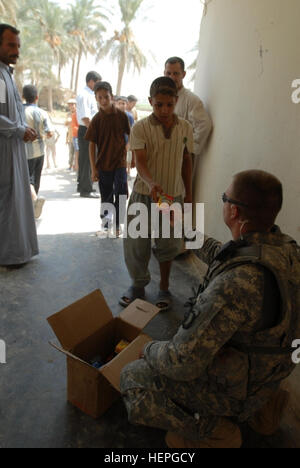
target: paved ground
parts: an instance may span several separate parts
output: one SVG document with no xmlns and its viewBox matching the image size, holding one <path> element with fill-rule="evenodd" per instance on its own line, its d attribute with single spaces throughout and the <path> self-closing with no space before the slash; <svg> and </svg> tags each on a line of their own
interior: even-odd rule
<svg viewBox="0 0 300 468">
<path fill-rule="evenodd" d="M 67 148 L 64 144 L 64 127 L 59 127 L 61 137 L 58 146 L 57 169 L 44 170 L 40 194 L 47 199 L 41 219 L 37 223 L 40 254 L 22 269 L 8 272 L 2 268 L 0 272 L 1 293 L 0 298 L 1 322 L 0 338 L 6 342 L 7 363 L 0 366 L 0 447 L 130 447 L 135 448 L 164 446 L 163 432 L 135 427 L 128 424 L 125 410 L 121 401 L 115 405 L 98 421 L 94 421 L 66 402 L 66 370 L 65 357 L 50 347 L 48 341 L 55 338 L 46 318 L 93 291 L 101 289 L 114 315 L 118 315 L 122 309 L 118 304 L 119 295 L 130 285 L 128 274 L 124 264 L 122 239 L 99 239 L 94 235 L 99 228 L 99 200 L 81 199 L 76 192 L 76 174 L 69 171 Z M 172 275 L 176 297 L 174 309 L 153 321 L 146 330 L 152 336 L 159 339 L 171 337 L 176 330 L 184 311 L 184 302 L 198 281 L 189 273 L 193 269 L 179 261 Z M 153 280 L 148 290 L 148 300 L 153 301 L 157 293 L 159 274 L 157 263 L 153 259 L 151 266 Z"/>
<path fill-rule="evenodd" d="M 76 174 L 68 171 L 68 152 L 64 142 L 64 127 L 59 127 L 61 137 L 58 146 L 58 169 L 45 170 L 42 178 L 41 193 L 47 200 L 41 219 L 37 222 L 40 251 L 40 255 L 21 270 L 8 272 L 0 271 L 1 294 L 0 298 L 1 320 L 0 339 L 5 340 L 7 347 L 7 364 L 0 366 L 0 448 L 11 447 L 92 447 L 115 448 L 164 448 L 164 434 L 160 431 L 128 425 L 126 411 L 120 400 L 99 420 L 95 421 L 66 402 L 66 366 L 64 356 L 52 349 L 47 342 L 55 338 L 46 320 L 49 316 L 96 289 L 101 289 L 114 315 L 118 315 L 122 309 L 118 304 L 119 295 L 129 286 L 128 274 L 123 259 L 122 239 L 99 239 L 94 235 L 99 228 L 99 200 L 81 199 L 76 192 Z M 192 256 L 188 259 L 175 262 L 172 274 L 172 281 L 175 301 L 173 310 L 154 319 L 145 331 L 156 339 L 167 339 L 173 335 L 183 316 L 185 300 L 191 295 L 191 288 L 197 285 L 204 270 Z M 295 425 L 288 417 L 281 431 L 269 438 L 261 438 L 244 427 L 244 447 L 284 447 L 297 446 L 297 438 L 293 432 Z M 153 301 L 157 292 L 159 273 L 157 263 L 153 259 L 150 264 L 153 280 L 148 289 L 148 300 Z"/>
</svg>

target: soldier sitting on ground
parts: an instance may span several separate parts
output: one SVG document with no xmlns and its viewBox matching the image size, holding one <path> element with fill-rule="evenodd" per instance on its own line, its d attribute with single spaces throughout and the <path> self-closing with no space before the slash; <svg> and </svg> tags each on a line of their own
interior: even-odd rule
<svg viewBox="0 0 300 468">
<path fill-rule="evenodd" d="M 147 344 L 141 354 L 141 359 L 130 364 L 124 368 L 121 377 L 121 390 L 128 413 L 130 422 L 167 430 L 166 442 L 169 447 L 176 448 L 228 447 L 238 448 L 243 444 L 239 424 L 247 421 L 250 426 L 261 434 L 272 434 L 279 426 L 282 414 L 287 402 L 288 393 L 280 389 L 280 383 L 291 373 L 295 366 L 292 360 L 293 341 L 300 337 L 300 252 L 299 247 L 293 239 L 282 233 L 274 223 L 282 205 L 282 187 L 277 178 L 265 172 L 252 170 L 237 174 L 222 198 L 224 205 L 224 221 L 231 231 L 233 240 L 223 246 L 217 241 L 207 238 L 202 249 L 197 252 L 198 256 L 210 266 L 204 282 L 197 294 L 189 303 L 190 309 L 176 335 L 169 341 L 154 341 Z"/>
</svg>

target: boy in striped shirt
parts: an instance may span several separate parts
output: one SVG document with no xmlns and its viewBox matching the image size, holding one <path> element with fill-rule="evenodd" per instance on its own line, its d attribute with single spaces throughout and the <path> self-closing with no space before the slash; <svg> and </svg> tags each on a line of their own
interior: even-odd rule
<svg viewBox="0 0 300 468">
<path fill-rule="evenodd" d="M 174 81 L 167 77 L 161 77 L 152 82 L 149 101 L 153 109 L 153 113 L 147 118 L 136 123 L 132 130 L 130 141 L 130 148 L 134 153 L 138 174 L 129 203 L 127 218 L 127 227 L 135 217 L 129 214 L 130 208 L 134 203 L 140 203 L 146 206 L 148 211 L 148 236 L 133 238 L 128 234 L 124 241 L 124 253 L 126 265 L 132 280 L 132 285 L 120 299 L 120 304 L 125 307 L 137 298 L 145 298 L 145 288 L 149 283 L 151 278 L 148 266 L 151 255 L 151 204 L 157 203 L 161 194 L 166 194 L 174 198 L 174 202 L 184 203 L 192 203 L 192 166 L 191 153 L 193 153 L 193 133 L 192 126 L 186 121 L 178 117 L 174 112 L 177 101 L 177 90 Z M 160 266 L 161 281 L 156 303 L 161 310 L 167 310 L 172 302 L 172 296 L 169 290 L 169 280 L 172 262 L 182 249 L 182 239 L 175 238 L 173 231 L 168 239 L 161 236 L 156 239 L 154 252 Z"/>
</svg>

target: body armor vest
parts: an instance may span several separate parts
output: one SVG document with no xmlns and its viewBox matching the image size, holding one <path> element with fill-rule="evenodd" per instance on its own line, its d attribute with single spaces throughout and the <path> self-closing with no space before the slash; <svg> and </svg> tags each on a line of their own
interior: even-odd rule
<svg viewBox="0 0 300 468">
<path fill-rule="evenodd" d="M 293 341 L 300 338 L 300 252 L 297 244 L 292 238 L 280 233 L 273 238 L 276 242 L 258 244 L 254 243 L 249 245 L 246 241 L 231 242 L 222 248 L 211 264 L 203 284 L 194 299 L 194 305 L 197 301 L 197 298 L 214 278 L 224 272 L 245 264 L 255 264 L 267 271 L 274 279 L 275 293 L 279 292 L 280 299 L 278 320 L 272 328 L 263 329 L 250 333 L 238 332 L 225 346 L 247 354 L 249 363 L 248 388 L 248 396 L 253 395 L 266 385 L 273 389 L 294 370 L 295 364 L 292 360 L 292 353 L 296 350 L 292 346 Z M 189 304 L 191 309 L 183 324 L 183 328 L 189 328 L 195 319 L 197 315 L 193 309 L 193 299 Z M 275 316 L 274 311 L 265 307 L 261 315 Z M 274 290 L 265 291 L 265 294 L 274 294 Z"/>
</svg>

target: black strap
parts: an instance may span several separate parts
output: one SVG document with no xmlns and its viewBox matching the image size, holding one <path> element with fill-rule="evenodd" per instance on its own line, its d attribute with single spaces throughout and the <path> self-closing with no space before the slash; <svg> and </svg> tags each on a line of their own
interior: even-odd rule
<svg viewBox="0 0 300 468">
<path fill-rule="evenodd" d="M 295 350 L 295 348 L 291 348 L 269 347 L 260 347 L 256 346 L 246 345 L 232 341 L 229 341 L 226 346 L 232 347 L 237 349 L 238 350 L 247 354 L 252 353 L 256 354 L 269 355 L 285 355 L 292 354 Z"/>
</svg>

